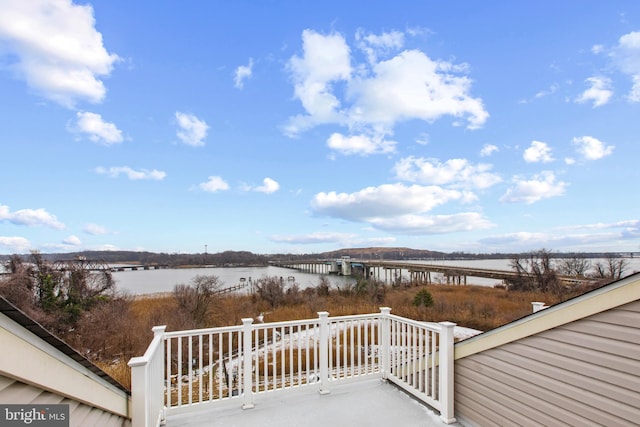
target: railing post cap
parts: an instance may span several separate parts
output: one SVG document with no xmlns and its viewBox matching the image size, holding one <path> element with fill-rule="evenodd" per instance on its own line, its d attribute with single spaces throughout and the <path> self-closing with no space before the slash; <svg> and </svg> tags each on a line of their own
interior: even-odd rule
<svg viewBox="0 0 640 427">
<path fill-rule="evenodd" d="M 325 311 L 320 311 L 322 312 L 317 312 L 318 316 L 321 317 L 327 317 L 329 316 L 329 312 Z"/>
<path fill-rule="evenodd" d="M 242 318 L 241 320 L 244 325 L 252 324 L 254 320 L 253 318 Z"/>
<path fill-rule="evenodd" d="M 139 356 L 137 357 L 132 357 L 127 364 L 128 364 L 129 367 L 133 367 L 145 365 L 147 362 L 144 358 L 144 357 Z"/>
<path fill-rule="evenodd" d="M 164 334 L 165 331 L 167 326 L 166 325 L 162 325 L 160 326 L 156 326 L 152 327 L 152 330 L 154 334 L 154 336 L 160 334 Z"/>
<path fill-rule="evenodd" d="M 381 313 L 386 314 L 390 314 L 391 310 L 391 308 L 389 307 L 380 307 L 380 309 Z"/>
<path fill-rule="evenodd" d="M 452 328 L 456 326 L 457 324 L 453 322 L 448 321 L 445 321 L 437 323 L 443 327 L 448 328 Z"/>
</svg>

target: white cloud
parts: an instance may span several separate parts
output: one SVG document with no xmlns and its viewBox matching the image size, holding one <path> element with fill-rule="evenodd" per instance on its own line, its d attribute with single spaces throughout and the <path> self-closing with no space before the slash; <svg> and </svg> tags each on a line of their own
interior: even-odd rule
<svg viewBox="0 0 640 427">
<path fill-rule="evenodd" d="M 110 145 L 123 142 L 122 132 L 113 123 L 105 122 L 100 114 L 88 112 L 77 112 L 77 120 L 74 126 L 69 129 L 74 132 L 86 134 L 91 141 L 106 145 Z"/>
<path fill-rule="evenodd" d="M 576 149 L 582 156 L 585 160 L 597 160 L 609 155 L 612 153 L 615 147 L 611 145 L 608 146 L 603 142 L 591 136 L 573 137 L 572 143 L 577 147 Z"/>
<path fill-rule="evenodd" d="M 121 250 L 118 246 L 111 244 L 103 244 L 96 248 L 96 250 L 105 251 L 116 251 Z M 145 250 L 142 248 L 138 248 L 140 249 L 135 249 L 139 251 Z"/>
<path fill-rule="evenodd" d="M 553 236 L 549 234 L 545 233 L 519 232 L 509 233 L 480 239 L 480 243 L 487 245 L 508 245 L 512 247 L 520 247 L 529 250 L 532 248 L 543 247 L 549 243 L 549 241 Z"/>
<path fill-rule="evenodd" d="M 254 186 L 244 183 L 240 185 L 241 190 L 244 191 L 263 192 L 261 193 L 270 194 L 275 192 L 280 189 L 279 183 L 271 178 L 268 177 L 263 179 L 263 184 L 260 186 Z"/>
<path fill-rule="evenodd" d="M 288 69 L 293 77 L 295 97 L 299 99 L 308 115 L 292 117 L 289 124 L 285 128 L 285 133 L 294 136 L 303 131 L 318 124 L 342 121 L 337 111 L 341 103 L 331 91 L 331 82 L 349 80 L 351 74 L 350 50 L 342 36 L 336 33 L 325 36 L 308 29 L 302 33 L 304 55 L 302 57 L 294 56 L 288 61 Z"/>
<path fill-rule="evenodd" d="M 632 88 L 629 93 L 627 98 L 632 102 L 640 102 L 640 74 L 636 75 L 635 74 L 632 78 L 633 84 Z"/>
<path fill-rule="evenodd" d="M 204 146 L 205 144 L 204 140 L 207 136 L 209 127 L 205 121 L 201 120 L 194 115 L 188 113 L 176 112 L 175 116 L 178 126 L 177 136 L 182 143 L 192 146 Z"/>
<path fill-rule="evenodd" d="M 249 60 L 249 64 L 245 66 L 245 65 L 238 66 L 235 71 L 234 86 L 239 89 L 242 89 L 244 85 L 244 81 L 252 76 L 253 60 L 251 57 Z"/>
<path fill-rule="evenodd" d="M 575 251 L 577 247 L 587 251 L 596 250 L 604 244 L 609 245 L 622 245 L 630 240 L 635 241 L 640 237 L 640 221 L 636 220 L 605 224 L 595 224 L 575 225 L 563 227 L 558 227 L 552 230 L 543 232 L 528 232 L 524 231 L 493 236 L 481 239 L 480 243 L 487 245 L 498 245 L 504 248 L 509 248 L 513 251 L 527 251 L 533 248 L 546 247 L 553 247 L 560 251 Z"/>
<path fill-rule="evenodd" d="M 106 228 L 99 225 L 90 223 L 90 224 L 85 225 L 83 229 L 84 232 L 91 235 L 104 235 L 108 233 L 107 229 Z"/>
<path fill-rule="evenodd" d="M 360 135 L 346 136 L 339 133 L 333 133 L 327 141 L 328 147 L 344 155 L 357 155 L 366 156 L 371 154 L 384 153 L 394 153 L 397 142 L 384 139 L 384 136 L 374 136 Z"/>
<path fill-rule="evenodd" d="M 551 155 L 551 148 L 544 142 L 534 140 L 528 148 L 524 150 L 523 156 L 524 160 L 528 163 L 534 163 L 541 162 L 546 163 L 550 162 L 554 160 Z"/>
<path fill-rule="evenodd" d="M 331 243 L 336 243 L 353 239 L 358 236 L 354 234 L 341 233 L 323 232 L 317 232 L 301 235 L 273 235 L 268 238 L 272 241 L 279 243 L 304 244 Z"/>
<path fill-rule="evenodd" d="M 640 220 L 635 219 L 633 220 L 627 220 L 619 221 L 611 223 L 604 223 L 582 224 L 566 226 L 561 228 L 563 230 L 591 230 L 614 229 L 621 228 L 627 231 L 633 231 L 635 232 L 640 231 Z"/>
<path fill-rule="evenodd" d="M 595 108 L 607 104 L 613 94 L 611 87 L 611 79 L 605 77 L 599 76 L 587 78 L 585 81 L 591 86 L 581 94 L 575 101 L 579 103 L 593 102 L 593 108 Z"/>
<path fill-rule="evenodd" d="M 312 201 L 312 210 L 319 215 L 325 215 L 352 221 L 365 222 L 375 229 L 387 232 L 414 235 L 425 235 L 491 228 L 493 224 L 476 212 L 466 212 L 447 215 L 431 215 L 425 214 L 436 207 L 451 201 L 467 202 L 476 200 L 472 193 L 445 189 L 435 186 L 424 186 L 414 185 L 409 187 L 401 184 L 390 184 L 377 187 L 369 187 L 355 193 L 318 193 Z"/>
<path fill-rule="evenodd" d="M 208 181 L 199 184 L 200 188 L 205 191 L 214 193 L 220 191 L 224 191 L 229 189 L 228 183 L 218 176 L 209 176 Z"/>
<path fill-rule="evenodd" d="M 401 215 L 421 213 L 427 212 L 438 206 L 451 201 L 469 202 L 477 199 L 473 193 L 446 189 L 436 186 L 424 186 L 416 185 L 408 186 L 401 184 L 386 184 L 376 187 L 369 187 L 354 193 L 321 192 L 315 195 L 311 203 L 312 210 L 317 214 L 340 218 L 353 221 L 370 221 L 377 218 L 389 218 Z"/>
<path fill-rule="evenodd" d="M 0 247 L 3 247 L 14 253 L 23 253 L 30 249 L 31 245 L 29 241 L 25 238 L 21 237 L 16 237 L 0 236 Z"/>
<path fill-rule="evenodd" d="M 102 35 L 96 30 L 92 7 L 88 5 L 76 5 L 70 0 L 4 0 L 0 17 L 0 38 L 9 54 L 9 67 L 37 93 L 66 107 L 73 108 L 77 101 L 82 100 L 96 103 L 104 100 L 106 89 L 100 77 L 109 75 L 115 62 L 119 59 L 117 55 L 108 53 L 103 44 Z"/>
<path fill-rule="evenodd" d="M 548 89 L 540 91 L 535 94 L 535 98 L 538 99 L 554 94 L 560 88 L 559 84 L 555 83 L 553 83 Z"/>
<path fill-rule="evenodd" d="M 376 62 L 379 55 L 385 55 L 392 51 L 396 51 L 404 46 L 404 34 L 398 31 L 394 31 L 383 33 L 379 35 L 371 34 L 365 34 L 363 30 L 357 30 L 356 35 L 357 47 L 366 53 L 369 63 L 373 64 Z"/>
<path fill-rule="evenodd" d="M 98 167 L 95 169 L 96 173 L 106 175 L 112 178 L 116 178 L 122 174 L 126 175 L 131 180 L 163 180 L 166 176 L 165 172 L 154 169 L 150 171 L 146 169 L 135 170 L 127 166 L 122 166 L 118 167 L 109 167 L 111 168 Z"/>
<path fill-rule="evenodd" d="M 428 145 L 429 143 L 429 134 L 425 133 L 421 133 L 416 140 L 416 143 L 420 145 Z"/>
<path fill-rule="evenodd" d="M 501 182 L 501 178 L 497 175 L 490 172 L 492 165 L 486 164 L 481 164 L 475 165 L 471 164 L 465 159 L 450 159 L 443 163 L 435 159 L 416 158 L 411 156 L 400 160 L 395 164 L 393 169 L 397 178 L 406 181 L 430 185 L 450 185 L 453 187 L 485 189 L 497 183 Z"/>
<path fill-rule="evenodd" d="M 482 157 L 486 157 L 491 156 L 494 152 L 498 152 L 499 148 L 495 145 L 491 144 L 485 144 L 482 148 L 480 152 L 480 156 Z"/>
<path fill-rule="evenodd" d="M 597 54 L 598 54 L 604 51 L 604 46 L 601 44 L 596 44 L 592 46 L 591 51 L 592 53 Z"/>
<path fill-rule="evenodd" d="M 431 216 L 427 215 L 404 215 L 393 218 L 377 218 L 370 221 L 376 229 L 397 233 L 414 235 L 437 234 L 486 229 L 495 226 L 480 214 L 476 212 L 466 212 L 449 215 L 435 215 Z"/>
<path fill-rule="evenodd" d="M 58 221 L 55 215 L 50 214 L 44 208 L 34 209 L 23 209 L 11 212 L 8 206 L 4 205 L 0 205 L 0 221 L 7 221 L 16 225 L 35 226 L 44 226 L 56 229 L 64 229 L 65 225 Z"/>
<path fill-rule="evenodd" d="M 544 199 L 560 196 L 564 194 L 567 183 L 561 181 L 557 181 L 553 172 L 548 171 L 544 171 L 539 174 L 533 176 L 532 179 L 527 180 L 519 177 L 514 177 L 514 185 L 501 197 L 500 201 L 503 202 L 515 203 L 522 202 L 529 204 L 537 202 Z"/>
<path fill-rule="evenodd" d="M 273 193 L 279 190 L 280 186 L 278 182 L 268 177 L 266 177 L 263 181 L 263 185 L 255 188 L 255 191 L 264 193 L 269 194 Z"/>
<path fill-rule="evenodd" d="M 390 129 L 398 122 L 414 119 L 432 122 L 448 114 L 458 119 L 465 118 L 468 123 L 467 127 L 473 129 L 481 127 L 490 115 L 485 111 L 481 100 L 470 96 L 471 79 L 463 75 L 457 75 L 465 68 L 445 61 L 434 61 L 422 52 L 417 50 L 407 50 L 388 60 L 376 63 L 369 75 L 359 75 L 350 82 L 348 90 L 349 97 L 355 100 L 349 112 L 349 123 L 365 125 Z"/>
<path fill-rule="evenodd" d="M 67 245 L 76 246 L 80 246 L 82 243 L 80 239 L 76 236 L 74 235 L 72 235 L 63 240 L 63 244 Z"/>
<path fill-rule="evenodd" d="M 481 99 L 470 96 L 471 80 L 463 74 L 467 71 L 467 66 L 444 61 L 435 61 L 419 50 L 406 50 L 386 60 L 378 60 L 379 55 L 387 55 L 402 46 L 402 33 L 394 32 L 385 33 L 379 36 L 356 34 L 358 46 L 367 52 L 370 63 L 357 63 L 352 67 L 351 51 L 342 35 L 335 33 L 326 36 L 306 29 L 303 33 L 303 56 L 292 56 L 288 65 L 294 84 L 295 97 L 301 102 L 306 114 L 291 117 L 284 130 L 287 135 L 294 136 L 316 125 L 332 123 L 363 131 L 368 134 L 383 135 L 391 134 L 396 123 L 416 119 L 432 122 L 447 115 L 466 120 L 469 128 L 480 128 L 489 116 L 483 106 Z"/>
<path fill-rule="evenodd" d="M 626 34 L 620 37 L 617 45 L 612 50 L 610 55 L 618 68 L 624 73 L 630 76 L 632 83 L 632 87 L 628 95 L 629 102 L 640 102 L 640 31 L 634 31 Z"/>
<path fill-rule="evenodd" d="M 556 93 L 560 86 L 558 83 L 553 83 L 546 89 L 538 91 L 532 98 L 519 100 L 518 103 L 523 104 L 527 104 L 535 100 L 540 99 L 553 94 Z"/>
</svg>

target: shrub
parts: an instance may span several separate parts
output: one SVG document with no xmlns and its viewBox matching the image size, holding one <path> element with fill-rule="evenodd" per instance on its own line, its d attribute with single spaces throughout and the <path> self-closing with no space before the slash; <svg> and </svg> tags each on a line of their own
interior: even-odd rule
<svg viewBox="0 0 640 427">
<path fill-rule="evenodd" d="M 423 306 L 426 307 L 431 307 L 434 303 L 432 295 L 431 295 L 427 289 L 421 289 L 415 296 L 413 301 L 413 305 L 417 307 Z"/>
</svg>

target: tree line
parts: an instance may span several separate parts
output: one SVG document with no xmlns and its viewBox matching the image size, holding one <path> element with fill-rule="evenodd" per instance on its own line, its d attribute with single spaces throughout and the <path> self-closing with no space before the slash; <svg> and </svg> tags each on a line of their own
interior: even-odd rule
<svg viewBox="0 0 640 427">
<path fill-rule="evenodd" d="M 594 262 L 582 255 L 575 255 L 570 257 L 558 258 L 550 250 L 542 249 L 524 254 L 512 255 L 509 265 L 516 274 L 514 278 L 507 281 L 507 285 L 510 290 L 535 291 L 561 293 L 567 290 L 566 286 L 561 279 L 561 276 L 568 276 L 587 280 L 590 288 L 599 287 L 603 285 L 622 278 L 629 264 L 626 259 L 607 254 L 600 260 Z"/>
</svg>

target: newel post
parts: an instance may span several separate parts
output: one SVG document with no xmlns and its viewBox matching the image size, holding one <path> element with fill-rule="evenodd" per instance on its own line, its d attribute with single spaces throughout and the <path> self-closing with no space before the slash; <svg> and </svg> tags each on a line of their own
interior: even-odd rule
<svg viewBox="0 0 640 427">
<path fill-rule="evenodd" d="M 156 326 L 152 328 L 154 337 L 144 355 L 131 358 L 128 363 L 131 370 L 131 411 L 132 427 L 145 427 L 161 423 L 165 420 L 164 405 L 164 391 L 163 387 L 164 377 L 164 335 L 166 326 Z"/>
<path fill-rule="evenodd" d="M 441 405 L 440 412 L 440 417 L 445 423 L 450 424 L 456 421 L 454 414 L 454 328 L 457 324 L 450 322 L 439 322 L 440 328 L 439 359 L 439 392 L 438 397 Z"/>
<path fill-rule="evenodd" d="M 254 407 L 253 398 L 252 382 L 253 376 L 252 367 L 253 351 L 252 353 L 253 345 L 252 343 L 253 327 L 252 328 L 253 318 L 242 318 L 243 328 L 243 353 L 242 357 L 243 365 L 243 402 L 242 409 L 250 409 Z"/>
<path fill-rule="evenodd" d="M 381 315 L 381 325 L 380 325 L 382 333 L 381 338 L 381 346 L 380 350 L 382 377 L 383 380 L 387 380 L 390 372 L 391 340 L 390 325 L 391 327 L 390 318 L 391 307 L 380 307 Z"/>
<path fill-rule="evenodd" d="M 328 319 L 329 313 L 325 311 L 326 312 L 318 312 L 319 318 L 319 363 L 320 372 L 319 387 L 319 394 L 326 394 L 330 393 L 329 384 L 329 323 Z"/>
<path fill-rule="evenodd" d="M 533 313 L 535 313 L 545 308 L 545 303 L 543 302 L 532 302 L 532 307 Z"/>
<path fill-rule="evenodd" d="M 159 404 L 161 409 L 160 418 L 160 424 L 163 425 L 166 423 L 166 413 L 164 389 L 165 383 L 165 378 L 164 363 L 166 359 L 164 337 L 167 325 L 165 325 L 151 327 L 154 334 L 154 340 L 157 340 L 158 346 L 154 362 L 152 365 L 152 377 L 156 380 L 151 382 L 153 389 L 151 393 L 153 400 Z"/>
</svg>

